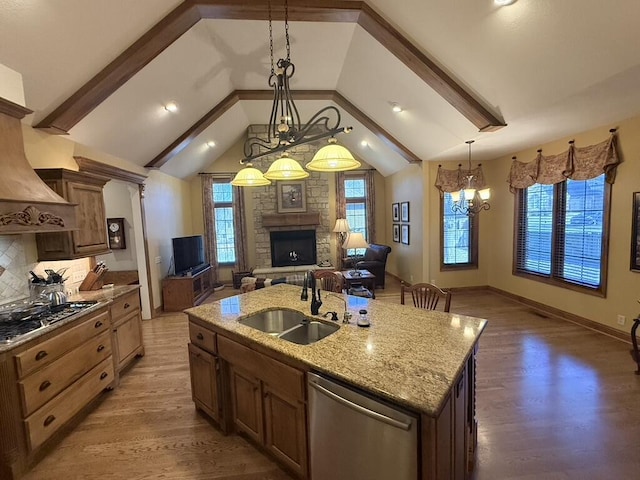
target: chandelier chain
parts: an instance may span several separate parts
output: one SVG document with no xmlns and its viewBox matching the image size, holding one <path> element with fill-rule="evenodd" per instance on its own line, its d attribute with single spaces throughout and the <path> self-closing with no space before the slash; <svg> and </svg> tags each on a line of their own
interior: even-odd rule
<svg viewBox="0 0 640 480">
<path fill-rule="evenodd" d="M 285 0 L 285 30 L 286 46 L 287 58 L 286 56 L 287 61 L 290 61 L 290 43 L 289 34 L 288 13 L 288 0 Z"/>
<path fill-rule="evenodd" d="M 274 65 L 273 42 L 272 20 L 271 1 L 272 0 L 268 0 L 268 15 L 269 31 L 270 53 L 271 75 L 274 75 L 275 71 Z"/>
</svg>

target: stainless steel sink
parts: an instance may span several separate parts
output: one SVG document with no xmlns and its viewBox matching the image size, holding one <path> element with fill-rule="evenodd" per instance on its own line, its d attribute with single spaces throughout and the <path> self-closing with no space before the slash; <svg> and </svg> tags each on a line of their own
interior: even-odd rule
<svg viewBox="0 0 640 480">
<path fill-rule="evenodd" d="M 339 326 L 335 324 L 327 324 L 316 321 L 309 321 L 311 322 L 304 323 L 280 335 L 279 338 L 295 343 L 303 345 L 314 343 L 338 330 Z"/>
<path fill-rule="evenodd" d="M 239 323 L 259 330 L 274 336 L 276 336 L 281 333 L 299 325 L 306 319 L 305 315 L 299 312 L 291 310 L 278 309 L 266 311 L 254 314 L 239 320 Z"/>
<path fill-rule="evenodd" d="M 307 345 L 315 342 L 333 333 L 339 329 L 339 325 L 320 322 L 310 319 L 298 311 L 282 309 L 275 309 L 254 314 L 239 320 L 241 324 L 261 331 L 273 336 L 276 336 L 284 340 L 302 345 Z"/>
</svg>

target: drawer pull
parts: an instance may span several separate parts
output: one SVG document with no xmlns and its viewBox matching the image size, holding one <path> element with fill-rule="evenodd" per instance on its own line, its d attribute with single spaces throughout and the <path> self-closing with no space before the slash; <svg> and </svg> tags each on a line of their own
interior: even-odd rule
<svg viewBox="0 0 640 480">
<path fill-rule="evenodd" d="M 125 308 L 123 309 L 126 309 L 130 307 L 130 304 L 129 303 L 125 303 L 123 307 Z"/>
<path fill-rule="evenodd" d="M 36 354 L 35 359 L 37 361 L 39 361 L 45 358 L 48 354 L 47 352 L 42 350 L 43 351 L 40 351 Z"/>
<path fill-rule="evenodd" d="M 46 380 L 42 382 L 39 388 L 39 389 L 41 392 L 45 390 L 51 385 L 50 381 Z"/>
<path fill-rule="evenodd" d="M 50 425 L 56 418 L 55 416 L 51 415 L 50 415 L 44 420 L 43 424 L 45 427 Z"/>
<path fill-rule="evenodd" d="M 108 373 L 107 372 L 103 372 L 100 376 L 100 380 L 101 380 L 105 379 L 108 375 Z"/>
<path fill-rule="evenodd" d="M 197 339 L 200 340 L 204 340 L 204 337 L 202 333 L 198 333 L 197 335 Z"/>
<path fill-rule="evenodd" d="M 101 321 L 97 321 L 95 324 L 95 328 L 99 328 L 102 327 L 103 323 Z"/>
<path fill-rule="evenodd" d="M 99 352 L 103 351 L 105 347 L 103 346 L 105 345 L 99 345 L 97 349 L 97 352 Z"/>
</svg>

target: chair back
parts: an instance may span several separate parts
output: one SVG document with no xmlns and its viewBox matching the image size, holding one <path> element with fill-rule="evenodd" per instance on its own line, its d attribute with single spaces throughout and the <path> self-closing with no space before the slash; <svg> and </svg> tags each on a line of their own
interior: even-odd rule
<svg viewBox="0 0 640 480">
<path fill-rule="evenodd" d="M 338 272 L 327 270 L 320 270 L 313 273 L 314 276 L 319 283 L 319 286 L 322 290 L 330 292 L 342 293 L 344 289 L 344 278 L 340 272 Z"/>
<path fill-rule="evenodd" d="M 439 300 L 444 299 L 444 305 L 443 312 L 450 312 L 451 296 L 451 292 L 442 289 L 430 283 L 420 283 L 410 286 L 402 282 L 401 285 L 401 304 L 405 304 L 405 292 L 411 294 L 414 306 L 420 308 L 431 310 L 436 310 Z"/>
</svg>

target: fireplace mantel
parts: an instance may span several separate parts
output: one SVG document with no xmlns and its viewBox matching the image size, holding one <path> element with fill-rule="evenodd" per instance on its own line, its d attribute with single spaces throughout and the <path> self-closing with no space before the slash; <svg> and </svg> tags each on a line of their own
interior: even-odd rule
<svg viewBox="0 0 640 480">
<path fill-rule="evenodd" d="M 298 213 L 276 214 L 263 214 L 262 219 L 262 223 L 264 228 L 273 227 L 284 227 L 301 226 L 320 225 L 320 212 L 310 212 L 308 213 Z"/>
</svg>

